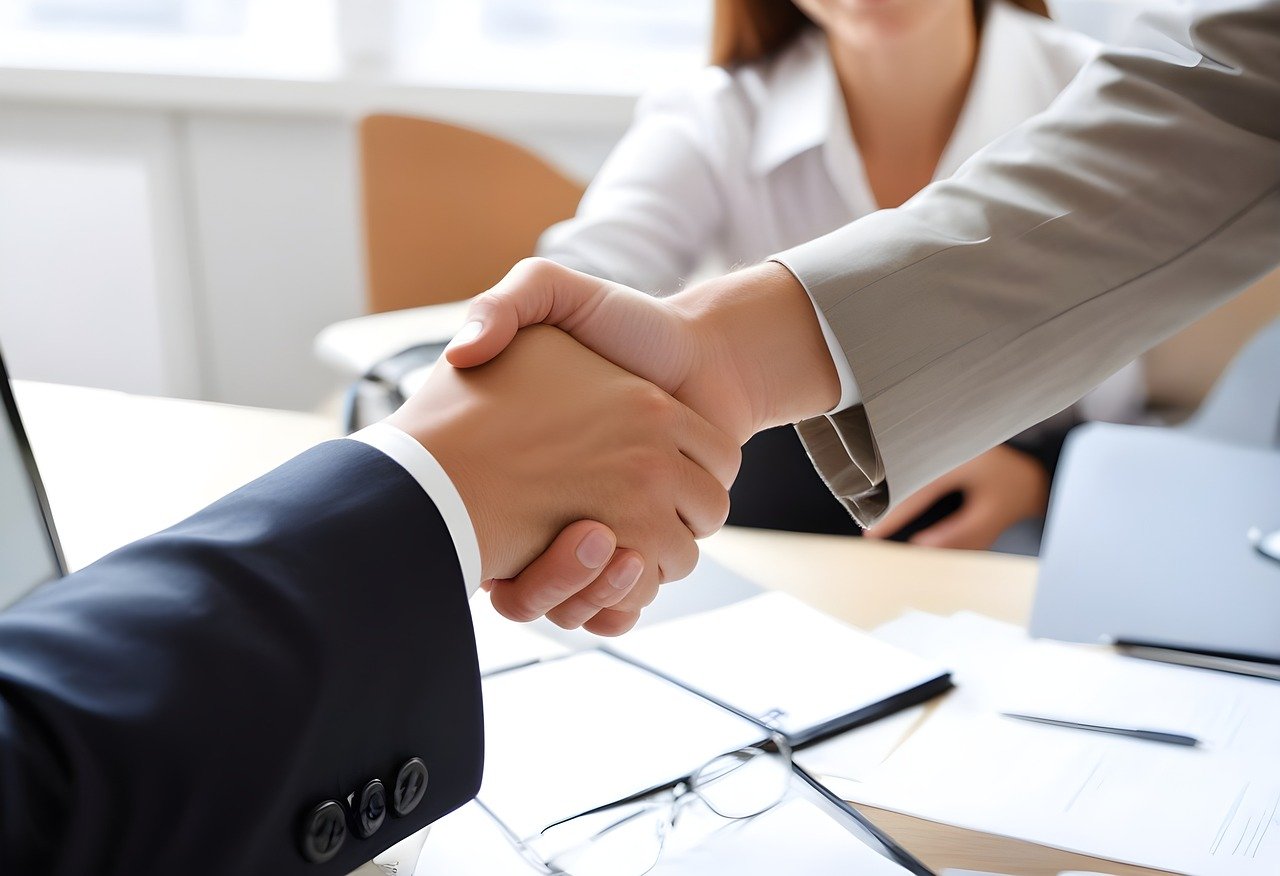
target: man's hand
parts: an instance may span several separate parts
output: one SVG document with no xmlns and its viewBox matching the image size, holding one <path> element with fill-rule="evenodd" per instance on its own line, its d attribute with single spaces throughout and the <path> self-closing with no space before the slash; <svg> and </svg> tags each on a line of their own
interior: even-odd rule
<svg viewBox="0 0 1280 876">
<path fill-rule="evenodd" d="M 508 346 L 522 326 L 544 323 L 557 326 L 610 361 L 650 381 L 682 401 L 741 444 L 762 429 L 816 415 L 832 408 L 840 395 L 839 379 L 809 297 L 797 280 L 781 264 L 767 263 L 703 284 L 664 300 L 621 285 L 600 280 L 542 259 L 528 259 L 518 264 L 499 284 L 472 303 L 468 322 L 446 350 L 447 361 L 462 369 L 486 363 Z M 547 569 L 560 569 L 578 584 L 591 580 L 591 573 L 573 559 L 566 544 L 558 543 L 519 576 L 518 587 L 529 592 L 548 588 Z M 559 608 L 547 616 L 567 626 Z M 602 588 L 597 580 L 586 592 L 596 593 Z M 602 621 L 587 627 L 599 633 Z M 580 606 L 567 620 L 588 609 Z"/>
<path fill-rule="evenodd" d="M 520 327 L 536 323 L 555 325 L 614 363 L 650 381 L 684 402 L 741 443 L 759 430 L 822 413 L 834 406 L 840 395 L 839 381 L 811 302 L 797 280 L 783 266 L 770 262 L 699 285 L 667 299 L 657 299 L 630 288 L 584 275 L 543 259 L 527 259 L 516 266 L 499 284 L 472 303 L 469 322 L 446 350 L 447 361 L 460 368 L 485 363 L 505 347 Z"/>
<path fill-rule="evenodd" d="M 927 510 L 943 496 L 957 491 L 963 494 L 963 503 L 959 510 L 911 536 L 908 541 L 913 544 L 933 547 L 984 550 L 990 548 L 1005 529 L 1021 520 L 1043 515 L 1047 508 L 1050 480 L 1045 468 L 1033 457 L 1006 445 L 1000 445 L 971 460 L 932 482 L 906 498 L 865 534 L 871 538 L 887 538 Z"/>
<path fill-rule="evenodd" d="M 484 367 L 462 372 L 441 363 L 423 388 L 387 421 L 417 438 L 439 461 L 457 486 L 476 528 L 485 578 L 494 579 L 493 600 L 500 613 L 517 620 L 531 620 L 545 613 L 564 626 L 582 625 L 602 635 L 628 630 L 662 583 L 688 575 L 699 555 L 694 539 L 718 530 L 728 513 L 728 490 L 741 459 L 737 443 L 664 391 L 590 352 L 558 330 L 538 327 L 519 333 L 502 354 Z M 516 581 L 506 581 L 522 569 L 526 572 Z M 553 549 L 529 565 L 551 543 Z"/>
</svg>

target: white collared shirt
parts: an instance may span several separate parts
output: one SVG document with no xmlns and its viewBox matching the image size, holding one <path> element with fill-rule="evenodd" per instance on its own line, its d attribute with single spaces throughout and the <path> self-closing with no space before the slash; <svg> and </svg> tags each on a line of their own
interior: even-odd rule
<svg viewBox="0 0 1280 876">
<path fill-rule="evenodd" d="M 771 59 L 730 71 L 708 67 L 692 82 L 645 96 L 633 123 L 586 192 L 575 217 L 550 228 L 538 243 L 539 254 L 577 269 L 660 295 L 678 290 L 697 272 L 756 263 L 849 223 L 878 209 L 855 141 L 823 33 L 814 28 Z M 1049 20 L 996 0 L 984 20 L 976 66 L 964 107 L 936 168 L 935 179 L 950 177 L 978 150 L 1047 107 L 1097 50 L 1098 44 Z M 1135 364 L 1113 376 L 1081 402 L 1081 413 L 1089 419 L 1129 419 L 1135 415 L 1144 397 L 1140 367 Z M 841 410 L 860 400 L 846 355 L 819 310 L 819 319 L 842 381 Z"/>
<path fill-rule="evenodd" d="M 347 437 L 366 444 L 384 453 L 408 472 L 432 500 L 446 524 L 458 558 L 468 598 L 475 594 L 481 582 L 482 564 L 475 530 L 462 498 L 449 476 L 430 452 L 414 438 L 398 428 L 384 422 L 377 422 L 360 430 Z"/>
</svg>

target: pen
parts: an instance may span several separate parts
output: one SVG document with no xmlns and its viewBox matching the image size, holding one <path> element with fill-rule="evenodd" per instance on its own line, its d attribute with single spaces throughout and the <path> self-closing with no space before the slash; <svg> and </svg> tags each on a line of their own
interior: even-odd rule
<svg viewBox="0 0 1280 876">
<path fill-rule="evenodd" d="M 1092 724 L 1020 713 L 1002 712 L 1003 717 L 1047 725 L 1117 735 L 1149 741 L 1191 747 L 1199 746 L 1199 740 L 1194 736 L 1147 729 L 1118 727 Z"/>
</svg>

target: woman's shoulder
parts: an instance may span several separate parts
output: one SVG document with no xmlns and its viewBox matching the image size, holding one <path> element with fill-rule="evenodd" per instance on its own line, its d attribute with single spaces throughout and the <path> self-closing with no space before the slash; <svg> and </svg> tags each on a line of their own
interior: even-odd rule
<svg viewBox="0 0 1280 876">
<path fill-rule="evenodd" d="M 647 91 L 638 104 L 637 116 L 659 113 L 677 117 L 694 131 L 725 148 L 747 147 L 757 127 L 763 108 L 775 99 L 780 83 L 791 81 L 804 71 L 820 68 L 826 61 L 826 49 L 819 30 L 804 32 L 781 51 L 763 60 L 731 67 L 708 66 L 676 80 L 660 84 Z"/>
</svg>

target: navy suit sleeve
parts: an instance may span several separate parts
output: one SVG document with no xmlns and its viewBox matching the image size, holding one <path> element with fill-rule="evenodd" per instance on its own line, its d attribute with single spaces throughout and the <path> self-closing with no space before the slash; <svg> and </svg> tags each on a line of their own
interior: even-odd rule
<svg viewBox="0 0 1280 876">
<path fill-rule="evenodd" d="M 482 718 L 474 639 L 460 568 L 445 524 L 429 497 L 397 463 L 358 441 L 335 441 L 314 449 L 168 530 L 124 548 L 86 569 L 42 588 L 0 615 L 0 874 L 48 874 L 343 874 L 474 796 L 482 767 Z M 420 756 L 428 768 L 427 794 L 410 814 L 388 819 L 369 840 L 349 834 L 336 858 L 320 865 L 303 860 L 298 835 L 305 815 L 324 799 L 344 800 L 374 777 L 391 786 L 402 763 Z"/>
</svg>

